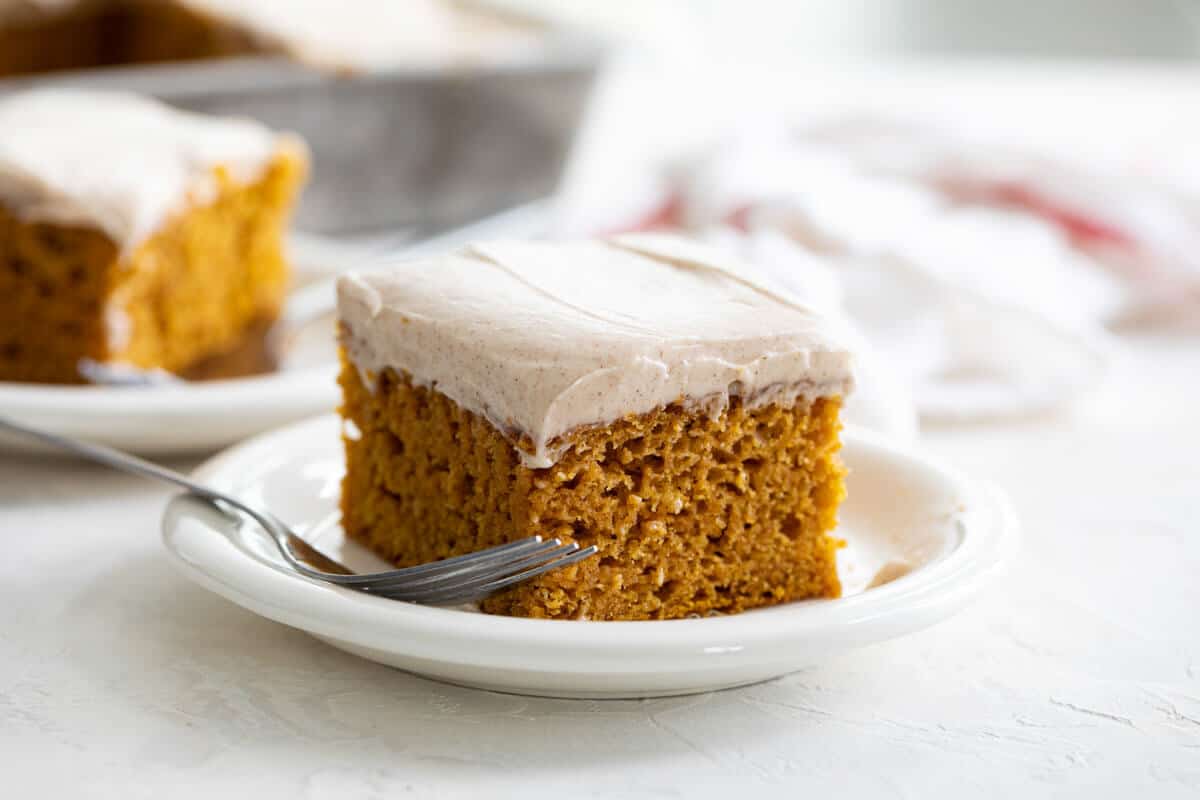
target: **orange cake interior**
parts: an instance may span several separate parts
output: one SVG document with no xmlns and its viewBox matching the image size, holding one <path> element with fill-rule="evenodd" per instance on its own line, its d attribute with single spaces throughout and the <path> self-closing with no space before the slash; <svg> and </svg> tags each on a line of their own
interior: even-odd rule
<svg viewBox="0 0 1200 800">
<path fill-rule="evenodd" d="M 418 387 L 393 371 L 385 371 L 374 392 L 365 387 L 357 369 L 347 363 L 340 374 L 345 400 L 342 412 L 357 432 L 346 439 L 347 472 L 341 502 L 343 526 L 350 535 L 398 566 L 412 566 L 536 535 L 599 548 L 598 556 L 507 590 L 483 601 L 483 611 L 514 616 L 601 619 L 663 619 L 731 612 L 803 598 L 839 596 L 835 556 L 840 542 L 831 535 L 845 487 L 839 459 L 839 399 L 831 398 L 747 410 L 737 401 L 716 419 L 675 405 L 575 434 L 555 467 L 534 470 L 521 464 L 510 441 L 487 422 L 437 392 Z"/>
</svg>

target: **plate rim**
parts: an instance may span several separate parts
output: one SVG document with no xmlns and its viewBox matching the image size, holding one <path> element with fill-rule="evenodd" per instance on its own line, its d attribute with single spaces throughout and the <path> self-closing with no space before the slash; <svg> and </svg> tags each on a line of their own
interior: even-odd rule
<svg viewBox="0 0 1200 800">
<path fill-rule="evenodd" d="M 269 396 L 273 403 L 273 409 L 281 411 L 314 406 L 323 394 L 336 395 L 336 384 L 327 379 L 336 373 L 337 365 L 333 361 L 272 374 L 190 383 L 181 386 L 121 387 L 86 385 L 57 385 L 15 382 L 0 382 L 0 408 L 24 410 L 39 416 L 60 413 L 83 413 L 97 418 L 112 413 L 130 414 L 150 410 L 157 414 L 178 416 L 210 411 L 217 406 L 227 408 L 232 404 L 260 401 Z M 299 394 L 293 390 L 301 386 L 312 387 L 331 382 L 330 391 Z"/>
</svg>

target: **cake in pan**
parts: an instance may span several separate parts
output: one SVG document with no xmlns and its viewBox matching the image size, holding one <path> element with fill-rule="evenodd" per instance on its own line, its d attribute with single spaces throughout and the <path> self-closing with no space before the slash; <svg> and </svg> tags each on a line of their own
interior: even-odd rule
<svg viewBox="0 0 1200 800">
<path fill-rule="evenodd" d="M 589 619 L 664 619 L 737 611 L 804 598 L 838 596 L 836 514 L 845 489 L 839 455 L 840 403 L 852 384 L 852 358 L 836 325 L 787 295 L 761 284 L 740 264 L 686 240 L 644 234 L 595 242 L 479 244 L 457 253 L 342 277 L 339 289 L 347 468 L 341 502 L 346 534 L 400 567 L 423 563 L 538 534 L 598 547 L 598 556 L 508 589 L 482 603 L 485 612 L 530 617 Z"/>
<path fill-rule="evenodd" d="M 541 34 L 535 25 L 445 0 L 0 0 L 0 77 L 73 69 L 257 55 L 279 56 L 334 70 L 377 70 L 416 65 L 453 64 L 502 55 L 532 44 Z"/>
</svg>

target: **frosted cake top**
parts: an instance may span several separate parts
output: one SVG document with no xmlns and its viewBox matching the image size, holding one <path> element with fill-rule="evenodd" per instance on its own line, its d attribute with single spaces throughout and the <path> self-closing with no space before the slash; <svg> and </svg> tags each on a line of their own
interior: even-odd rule
<svg viewBox="0 0 1200 800">
<path fill-rule="evenodd" d="M 518 448 L 527 466 L 549 467 L 562 452 L 555 440 L 580 427 L 602 424 L 681 401 L 718 413 L 734 394 L 750 405 L 846 393 L 852 383 L 852 358 L 838 324 L 757 279 L 748 267 L 687 239 L 649 234 L 573 243 L 505 242 L 472 245 L 457 253 L 391 265 L 378 271 L 349 273 L 339 280 L 339 315 L 344 327 L 343 343 L 352 362 L 368 377 L 389 367 L 408 374 L 417 385 L 430 386 L 510 435 L 527 436 L 533 450 Z"/>
<path fill-rule="evenodd" d="M 0 202 L 20 218 L 93 227 L 101 230 L 126 251 L 152 235 L 174 211 L 211 200 L 217 188 L 214 171 L 223 166 L 236 181 L 254 181 L 281 146 L 303 148 L 295 137 L 277 135 L 264 126 L 249 120 L 211 117 L 177 110 L 153 100 L 120 92 L 47 89 L 13 95 L 0 100 Z"/>
</svg>

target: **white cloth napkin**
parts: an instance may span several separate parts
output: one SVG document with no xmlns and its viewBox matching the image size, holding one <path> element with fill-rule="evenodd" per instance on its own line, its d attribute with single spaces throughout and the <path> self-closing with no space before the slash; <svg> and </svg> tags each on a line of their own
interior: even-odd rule
<svg viewBox="0 0 1200 800">
<path fill-rule="evenodd" d="M 842 259 L 816 255 L 779 231 L 765 228 L 744 232 L 728 227 L 713 227 L 700 236 L 729 250 L 760 269 L 763 276 L 823 312 L 845 319 L 857 340 L 856 388 L 846 407 L 847 420 L 904 440 L 916 437 L 918 414 L 924 422 L 968 421 L 1042 412 L 1056 408 L 1090 387 L 1102 376 L 1106 362 L 1104 334 L 1071 329 L 1011 304 L 998 303 L 900 262 Z"/>
<path fill-rule="evenodd" d="M 759 272 L 760 279 L 789 293 L 806 304 L 842 321 L 855 355 L 855 388 L 846 401 L 844 415 L 847 422 L 883 433 L 898 441 L 913 441 L 918 435 L 918 418 L 908 377 L 896 368 L 894 359 L 884 358 L 863 332 L 861 326 L 846 313 L 844 289 L 835 270 L 825 260 L 811 254 L 778 232 L 767 230 L 746 234 L 728 227 L 711 228 L 699 238 L 734 253 L 745 263 Z"/>
<path fill-rule="evenodd" d="M 1035 121 L 1023 144 L 1011 144 L 1010 137 L 982 123 L 951 128 L 907 120 L 861 118 L 811 121 L 790 131 L 792 147 L 836 153 L 867 174 L 892 177 L 925 188 L 946 201 L 996 209 L 1006 209 L 1043 222 L 1063 236 L 1068 245 L 1122 284 L 1123 302 L 1107 309 L 1102 320 L 1112 326 L 1182 326 L 1195 331 L 1200 320 L 1200 171 L 1189 169 L 1191 146 L 1184 137 L 1179 141 L 1123 140 L 1119 131 L 1110 136 L 1119 145 L 1102 149 L 1077 147 L 1071 138 L 1037 138 Z"/>
<path fill-rule="evenodd" d="M 718 242 L 759 265 L 771 279 L 850 319 L 866 343 L 866 360 L 887 377 L 860 382 L 862 412 L 877 427 L 905 427 L 878 414 L 903 393 L 911 396 L 923 420 L 973 420 L 1038 413 L 1071 405 L 1103 377 L 1114 331 L 1130 324 L 1200 324 L 1200 193 L 1176 175 L 1169 184 L 1130 162 L 1076 162 L 1056 151 L 1018 150 L 985 135 L 858 118 L 817 120 L 798 126 L 761 126 L 671 168 L 658 205 L 612 227 L 679 227 Z"/>
</svg>

